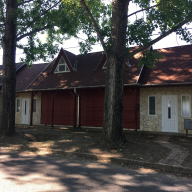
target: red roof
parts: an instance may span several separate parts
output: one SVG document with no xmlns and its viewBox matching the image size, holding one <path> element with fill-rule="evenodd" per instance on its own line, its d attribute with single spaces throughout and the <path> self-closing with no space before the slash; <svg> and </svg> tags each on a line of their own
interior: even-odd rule
<svg viewBox="0 0 192 192">
<path fill-rule="evenodd" d="M 67 56 L 70 61 L 72 66 L 74 67 L 73 63 L 77 62 L 77 70 L 74 69 L 73 71 L 62 73 L 54 73 L 54 68 L 55 70 L 58 61 L 59 55 L 58 57 L 55 61 L 50 64 L 47 68 L 33 83 L 29 88 L 30 89 L 50 89 L 59 88 L 57 89 L 66 88 L 82 87 L 93 86 L 101 86 L 105 85 L 105 78 L 106 70 L 104 69 L 98 68 L 98 67 L 102 60 L 103 56 L 104 56 L 102 52 L 90 53 L 86 55 L 82 56 L 81 55 L 75 56 L 76 55 L 71 55 L 67 51 Z M 129 68 L 126 64 L 124 75 L 124 82 L 125 84 L 129 84 L 136 83 L 137 80 L 141 69 L 140 67 L 137 67 L 137 60 L 133 58 L 130 62 L 131 66 Z M 104 63 L 106 61 L 103 61 L 103 65 Z M 66 51 L 64 51 L 65 53 L 66 55 Z"/>
<path fill-rule="evenodd" d="M 169 48 L 159 49 L 158 51 L 162 54 L 163 58 L 157 63 L 156 63 L 155 67 L 150 69 L 145 66 L 143 69 L 142 74 L 139 80 L 139 83 L 146 84 L 153 84 L 174 83 L 179 83 L 192 82 L 192 45 L 184 45 L 186 46 L 181 46 Z"/>
<path fill-rule="evenodd" d="M 78 56 L 71 53 L 62 49 L 61 50 L 58 56 L 52 63 L 38 64 L 33 65 L 31 69 L 24 65 L 17 64 L 16 87 L 16 91 L 32 90 L 43 89 L 61 89 L 79 87 L 105 86 L 105 80 L 106 70 L 102 68 L 106 60 L 106 56 L 101 52 L 91 53 L 83 56 L 79 55 Z M 139 84 L 153 84 L 178 83 L 185 83 L 192 82 L 192 45 L 186 45 L 184 46 L 174 47 L 170 48 L 160 49 L 159 50 L 164 57 L 156 64 L 154 69 L 144 66 L 142 72 L 141 72 L 141 68 L 137 66 L 137 61 L 139 54 L 129 61 L 130 65 L 125 65 L 124 80 L 124 84 L 135 84 L 139 78 Z M 56 67 L 59 60 L 62 55 L 70 69 L 70 72 L 60 73 L 54 73 Z M 139 77 L 140 71 L 141 73 L 140 78 Z"/>
<path fill-rule="evenodd" d="M 48 64 L 49 63 L 46 63 L 42 64 L 35 64 L 31 67 L 33 68 L 28 68 L 26 64 L 22 69 L 22 70 L 19 71 L 16 76 L 16 91 L 23 91 L 27 89 L 31 84 L 46 67 Z"/>
<path fill-rule="evenodd" d="M 16 74 L 21 70 L 24 65 L 24 63 L 17 63 L 15 64 L 16 70 Z M 2 81 L 2 75 L 3 69 L 3 65 L 0 65 L 0 85 L 1 87 Z M 1 89 L 2 88 L 0 88 L 0 89 Z"/>
</svg>

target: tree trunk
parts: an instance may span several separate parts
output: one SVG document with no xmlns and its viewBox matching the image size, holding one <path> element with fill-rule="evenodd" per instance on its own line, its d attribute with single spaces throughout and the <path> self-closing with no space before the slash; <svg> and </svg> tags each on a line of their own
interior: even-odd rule
<svg viewBox="0 0 192 192">
<path fill-rule="evenodd" d="M 5 34 L 3 38 L 3 68 L 2 85 L 1 102 L 0 131 L 0 135 L 13 135 L 15 132 L 15 95 L 16 77 L 15 62 L 16 40 L 16 19 L 14 15 L 14 14 L 17 9 L 17 1 L 15 0 L 6 0 L 6 19 L 5 30 Z"/>
<path fill-rule="evenodd" d="M 125 50 L 126 46 L 126 38 L 127 20 L 127 16 L 129 0 L 114 0 L 112 6 L 112 22 L 111 35 L 112 45 L 110 49 L 107 54 L 107 72 L 106 77 L 105 98 L 104 111 L 103 134 L 103 140 L 106 146 L 112 148 L 117 147 L 125 143 L 125 138 L 123 134 L 123 103 L 124 73 L 124 69 L 125 63 L 124 59 L 126 52 Z"/>
</svg>

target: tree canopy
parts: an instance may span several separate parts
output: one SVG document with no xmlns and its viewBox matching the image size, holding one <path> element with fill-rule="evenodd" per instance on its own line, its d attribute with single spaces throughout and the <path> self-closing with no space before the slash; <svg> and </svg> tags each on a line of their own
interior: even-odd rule
<svg viewBox="0 0 192 192">
<path fill-rule="evenodd" d="M 142 51 L 159 41 L 173 32 L 175 32 L 179 37 L 189 43 L 192 43 L 192 35 L 187 26 L 191 23 L 192 9 L 192 0 L 133 0 L 126 0 L 129 2 L 127 16 L 128 21 L 126 31 L 126 49 L 128 54 L 129 48 L 134 45 L 141 48 L 136 50 L 130 55 L 125 58 L 127 59 L 132 56 L 138 52 L 142 50 Z M 100 41 L 105 51 L 110 48 L 111 44 L 111 31 L 112 9 L 112 4 L 117 2 L 115 1 L 112 3 L 108 1 L 108 5 L 106 5 L 107 10 L 105 15 L 101 14 L 99 22 L 92 20 L 95 19 L 94 14 L 91 13 L 91 9 L 88 14 L 92 21 L 93 25 L 98 27 L 94 29 L 98 34 L 96 41 Z M 159 37 L 152 40 L 152 36 L 155 31 L 159 32 Z M 138 10 L 132 13 L 131 6 L 133 5 L 137 5 Z M 87 1 L 82 0 L 82 4 L 88 11 L 89 7 L 85 4 L 89 1 Z M 136 17 L 142 12 L 143 17 Z M 154 55 L 158 58 L 159 56 L 158 54 Z M 145 56 L 148 54 L 144 54 Z"/>
<path fill-rule="evenodd" d="M 53 57 L 58 51 L 58 44 L 63 44 L 63 40 L 68 39 L 73 36 L 77 38 L 77 35 L 80 30 L 88 34 L 93 28 L 90 21 L 84 11 L 79 1 L 69 0 L 25 0 L 17 0 L 17 10 L 13 13 L 13 17 L 15 24 L 16 22 L 17 30 L 16 38 L 17 44 L 17 48 L 22 49 L 25 55 L 25 58 L 23 58 L 23 62 L 32 64 L 32 61 L 37 61 L 41 59 L 45 60 L 49 57 Z M 2 40 L 5 33 L 6 11 L 6 0 L 0 0 L 0 48 L 2 48 Z M 94 1 L 92 0 L 87 2 L 90 9 L 95 15 L 99 15 L 101 12 L 105 13 L 104 5 L 100 1 Z M 46 36 L 46 41 L 42 41 L 41 37 L 37 34 L 42 34 Z M 27 44 L 23 44 L 23 41 L 20 41 L 25 38 L 27 39 Z M 91 39 L 88 40 L 91 42 Z"/>
</svg>

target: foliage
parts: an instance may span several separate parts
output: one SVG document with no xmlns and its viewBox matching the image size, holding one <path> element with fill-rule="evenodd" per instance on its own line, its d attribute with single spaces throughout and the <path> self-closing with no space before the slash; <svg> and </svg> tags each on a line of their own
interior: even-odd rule
<svg viewBox="0 0 192 192">
<path fill-rule="evenodd" d="M 22 0 L 17 0 L 18 4 L 18 8 L 16 13 L 14 13 L 17 25 L 17 47 L 23 50 L 26 56 L 22 59 L 29 63 L 41 59 L 46 60 L 48 56 L 52 58 L 58 50 L 58 44 L 63 42 L 63 40 L 68 39 L 72 36 L 76 37 L 80 30 L 87 35 L 87 40 L 78 42 L 81 46 L 80 50 L 81 54 L 85 54 L 91 51 L 93 45 L 100 41 L 91 22 L 84 10 L 79 0 L 30 0 L 26 1 Z M 143 13 L 143 16 L 137 18 L 138 13 L 129 16 L 130 9 L 129 8 L 128 17 L 129 21 L 127 27 L 127 48 L 131 45 L 136 45 L 143 46 L 152 41 L 152 35 L 155 30 L 158 30 L 160 34 L 163 34 L 184 20 L 192 11 L 192 0 L 133 0 L 131 4 L 136 4 Z M 96 22 L 106 47 L 110 48 L 111 44 L 111 28 L 112 8 L 112 4 L 101 0 L 97 1 L 93 0 L 84 0 L 87 6 L 91 12 Z M 0 39 L 1 41 L 5 32 L 4 25 L 6 13 L 5 0 L 0 0 Z M 176 32 L 181 39 L 191 42 L 191 34 L 185 26 L 179 28 Z M 46 36 L 45 41 L 39 38 L 38 34 L 39 32 L 45 36 Z M 25 37 L 28 44 L 24 45 L 19 41 Z M 133 19 L 134 15 L 136 16 L 135 22 Z M 0 47 L 2 46 L 0 41 Z"/>
<path fill-rule="evenodd" d="M 144 50 L 142 53 L 142 55 L 139 59 L 139 66 L 142 66 L 143 64 L 150 68 L 154 67 L 155 63 L 157 63 L 161 58 L 162 60 L 162 54 L 157 51 L 158 50 L 154 50 L 148 51 L 150 50 Z"/>
<path fill-rule="evenodd" d="M 87 34 L 89 38 L 89 45 L 91 42 L 91 33 L 93 32 L 93 28 L 90 21 L 88 17 L 84 12 L 82 7 L 78 1 L 70 0 L 17 0 L 18 6 L 16 13 L 13 13 L 13 18 L 17 18 L 15 21 L 17 25 L 17 47 L 23 50 L 25 57 L 21 60 L 31 65 L 33 61 L 36 61 L 41 59 L 46 60 L 48 56 L 52 58 L 58 51 L 58 43 L 63 44 L 63 40 L 68 39 L 72 36 L 76 37 L 80 30 Z M 0 0 L 0 40 L 2 40 L 3 36 L 5 32 L 5 28 L 6 2 L 5 0 Z M 100 12 L 104 12 L 104 5 L 99 1 L 95 1 L 91 0 L 87 1 L 88 5 L 93 13 L 99 18 Z M 40 33 L 46 38 L 42 41 L 42 36 L 37 35 Z M 20 40 L 25 39 L 27 43 L 23 44 Z M 96 42 L 94 39 L 92 44 Z M 1 41 L 0 48 L 2 47 Z"/>
<path fill-rule="evenodd" d="M 139 10 L 134 13 L 129 15 L 129 12 L 131 12 L 131 7 L 129 8 L 128 15 L 128 19 L 129 21 L 127 25 L 127 42 L 126 46 L 128 51 L 131 44 L 135 46 L 137 45 L 141 48 L 148 44 L 153 45 L 149 43 L 152 42 L 153 34 L 155 30 L 160 35 L 164 35 L 165 38 L 167 32 L 168 32 L 182 22 L 188 17 L 192 17 L 192 1 L 190 0 L 145 0 L 133 0 L 131 4 L 137 5 Z M 111 43 L 111 27 L 112 9 L 112 5 L 110 4 L 105 6 L 107 10 L 104 15 L 102 15 L 98 21 L 98 17 L 96 21 L 98 27 L 101 35 L 107 48 L 110 49 Z M 174 30 L 177 35 L 183 40 L 188 42 L 192 42 L 192 36 L 190 32 L 185 25 Z M 152 66 L 151 63 L 159 60 L 161 58 L 160 55 L 154 52 L 153 55 L 144 53 L 143 58 L 140 59 L 140 63 L 146 64 L 146 59 L 150 62 L 149 66 Z M 91 49 L 90 47 L 94 42 L 98 41 L 98 37 L 93 37 L 89 32 L 90 42 L 88 38 L 85 44 L 80 43 L 82 46 L 81 52 L 87 53 Z M 187 20 L 186 24 L 190 23 L 192 19 Z M 142 16 L 138 16 L 140 12 Z M 151 57 L 151 62 L 149 60 Z M 95 41 L 92 39 L 95 38 Z"/>
</svg>

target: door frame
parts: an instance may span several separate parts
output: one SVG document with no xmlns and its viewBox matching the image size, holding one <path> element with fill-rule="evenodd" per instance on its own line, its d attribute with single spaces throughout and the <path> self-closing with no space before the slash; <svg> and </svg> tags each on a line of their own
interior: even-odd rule
<svg viewBox="0 0 192 192">
<path fill-rule="evenodd" d="M 162 112 L 162 132 L 179 133 L 178 132 L 178 104 L 177 95 L 162 95 L 161 103 L 162 109 L 161 108 Z M 164 105 L 165 99 L 163 99 L 167 97 L 175 97 L 175 125 L 176 127 L 174 131 L 167 130 L 163 129 L 164 125 L 165 121 L 164 123 L 165 119 L 164 120 L 165 116 L 164 113 L 163 115 L 165 109 L 164 108 L 163 103 Z"/>
<path fill-rule="evenodd" d="M 27 98 L 22 98 L 22 105 L 21 110 L 22 108 L 21 112 L 22 110 L 21 115 L 21 124 L 29 124 L 30 113 L 29 112 L 29 99 Z M 25 120 L 24 122 L 24 116 L 23 118 L 24 113 L 24 109 L 23 111 L 24 105 L 23 107 L 25 99 L 28 103 L 28 108 L 26 107 L 27 123 Z"/>
</svg>

